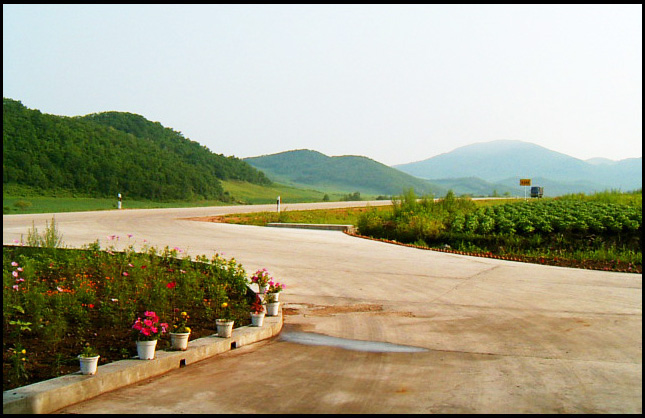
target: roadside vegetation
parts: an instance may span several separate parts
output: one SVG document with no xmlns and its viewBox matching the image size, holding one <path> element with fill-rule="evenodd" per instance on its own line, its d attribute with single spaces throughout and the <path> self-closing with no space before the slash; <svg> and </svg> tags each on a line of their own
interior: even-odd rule
<svg viewBox="0 0 645 418">
<path fill-rule="evenodd" d="M 443 199 L 435 199 L 431 196 L 417 197 L 412 190 L 394 198 L 392 206 L 384 206 L 298 211 L 265 212 L 229 215 L 212 218 L 212 221 L 262 226 L 272 222 L 346 224 L 356 225 L 358 235 L 394 243 L 443 251 L 551 265 L 638 273 L 642 272 L 641 234 L 642 230 L 642 190 L 632 192 L 607 191 L 591 195 L 571 194 L 555 198 L 531 199 L 491 199 L 473 200 L 467 197 L 456 198 L 450 191 Z"/>
<path fill-rule="evenodd" d="M 430 196 L 419 198 L 410 190 L 395 200 L 391 210 L 384 212 L 370 211 L 361 215 L 356 224 L 359 234 L 366 236 L 424 247 L 560 265 L 568 265 L 619 271 L 642 272 L 642 252 L 641 245 L 642 223 L 642 189 L 631 193 L 611 191 L 589 195 L 579 194 L 567 195 L 557 198 L 533 199 L 493 205 L 479 203 L 468 198 L 457 198 L 450 191 L 443 199 L 435 200 Z"/>
<path fill-rule="evenodd" d="M 262 185 L 236 180 L 222 180 L 221 183 L 225 194 L 231 197 L 229 201 L 214 199 L 188 200 L 170 200 L 160 201 L 145 199 L 124 198 L 122 204 L 123 209 L 142 209 L 165 208 L 200 207 L 229 205 L 262 204 L 275 204 L 279 195 L 284 204 L 329 201 L 364 200 L 388 200 L 388 197 L 367 195 L 362 199 L 359 192 L 351 194 L 345 194 L 341 191 L 323 193 L 319 191 L 300 189 L 276 183 L 268 185 Z M 30 186 L 10 184 L 3 187 L 3 214 L 44 213 L 108 210 L 117 209 L 117 196 L 111 197 L 98 197 L 87 194 L 61 189 L 44 190 Z"/>
<path fill-rule="evenodd" d="M 262 226 L 275 222 L 294 223 L 327 224 L 342 224 L 355 225 L 358 220 L 360 215 L 372 211 L 378 213 L 382 211 L 389 211 L 389 208 L 381 206 L 373 207 L 362 207 L 327 209 L 305 210 L 297 210 L 291 211 L 287 209 L 283 210 L 279 213 L 275 211 L 225 215 L 212 218 L 213 221 L 218 222 Z"/>
<path fill-rule="evenodd" d="M 136 346 L 131 332 L 132 323 L 146 311 L 155 311 L 163 322 L 172 323 L 181 311 L 190 314 L 191 340 L 216 333 L 215 322 L 222 302 L 228 302 L 237 327 L 250 324 L 249 308 L 255 294 L 248 287 L 249 280 L 243 267 L 233 259 L 226 259 L 217 254 L 211 258 L 199 256 L 192 259 L 179 248 L 147 248 L 135 253 L 132 243 L 120 252 L 111 247 L 101 251 L 97 242 L 78 250 L 62 248 L 63 242 L 53 219 L 43 233 L 31 228 L 23 245 L 3 247 L 3 391 L 69 373 L 78 372 L 78 357 L 87 343 L 99 351 L 101 364 L 136 356 Z M 169 348 L 169 338 L 166 334 L 158 344 L 158 349 Z M 121 239 L 130 242 L 135 237 L 129 236 Z"/>
</svg>

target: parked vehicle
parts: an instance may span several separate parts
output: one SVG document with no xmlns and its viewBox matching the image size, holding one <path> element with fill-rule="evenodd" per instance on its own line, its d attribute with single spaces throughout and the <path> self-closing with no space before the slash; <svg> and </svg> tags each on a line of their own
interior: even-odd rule
<svg viewBox="0 0 645 418">
<path fill-rule="evenodd" d="M 543 196 L 543 187 L 536 186 L 532 186 L 530 190 L 530 197 L 533 198 L 542 198 Z"/>
</svg>

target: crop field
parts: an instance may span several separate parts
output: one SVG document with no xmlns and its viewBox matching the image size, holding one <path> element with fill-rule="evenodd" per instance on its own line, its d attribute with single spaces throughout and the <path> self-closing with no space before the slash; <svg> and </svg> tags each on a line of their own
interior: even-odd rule
<svg viewBox="0 0 645 418">
<path fill-rule="evenodd" d="M 588 266 L 607 270 L 642 272 L 642 252 L 641 245 L 642 223 L 642 194 L 624 197 L 621 193 L 614 197 L 602 195 L 590 199 L 579 196 L 570 196 L 554 199 L 536 199 L 484 206 L 469 200 L 450 196 L 438 201 L 417 198 L 413 194 L 402 197 L 390 212 L 369 212 L 360 216 L 356 224 L 361 235 L 425 247 L 446 249 L 513 258 L 532 258 L 546 260 L 559 260 L 558 265 Z"/>
</svg>

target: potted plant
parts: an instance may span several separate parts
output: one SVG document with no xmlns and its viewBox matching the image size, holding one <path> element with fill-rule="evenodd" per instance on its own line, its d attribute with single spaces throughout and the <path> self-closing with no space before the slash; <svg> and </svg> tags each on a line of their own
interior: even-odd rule
<svg viewBox="0 0 645 418">
<path fill-rule="evenodd" d="M 150 360 L 154 358 L 157 342 L 161 335 L 168 331 L 168 323 L 161 323 L 159 318 L 155 312 L 151 311 L 145 311 L 144 314 L 145 318 L 143 319 L 139 317 L 137 319 L 132 327 L 137 344 L 137 351 L 139 359 L 146 360 Z"/>
<path fill-rule="evenodd" d="M 269 316 L 277 316 L 278 314 L 279 304 L 278 297 L 278 293 L 268 293 L 267 292 L 265 302 L 266 300 L 266 315 Z"/>
<path fill-rule="evenodd" d="M 174 318 L 174 322 L 172 328 L 170 332 L 171 342 L 171 349 L 176 350 L 186 351 L 191 329 L 187 326 L 187 322 L 190 317 L 184 310 L 178 315 L 180 316 Z"/>
<path fill-rule="evenodd" d="M 264 306 L 260 297 L 256 295 L 255 300 L 251 306 L 251 314 L 252 326 L 261 327 L 263 323 L 265 315 L 265 311 Z"/>
<path fill-rule="evenodd" d="M 234 323 L 234 319 L 231 310 L 231 305 L 226 301 L 221 303 L 220 307 L 217 312 L 216 326 L 217 330 L 217 334 L 219 337 L 228 338 L 232 335 L 232 331 Z"/>
<path fill-rule="evenodd" d="M 264 294 L 268 288 L 268 284 L 271 279 L 267 270 L 264 268 L 256 271 L 251 278 L 252 282 L 257 284 L 259 289 L 258 294 Z"/>
<path fill-rule="evenodd" d="M 100 356 L 96 350 L 87 343 L 78 357 L 80 361 L 80 367 L 82 375 L 93 375 L 97 372 L 98 362 Z"/>
<path fill-rule="evenodd" d="M 274 295 L 270 298 L 275 300 L 275 302 L 279 302 L 279 292 L 280 292 L 287 287 L 285 285 L 278 282 L 275 282 L 271 279 L 268 283 L 267 295 Z"/>
</svg>

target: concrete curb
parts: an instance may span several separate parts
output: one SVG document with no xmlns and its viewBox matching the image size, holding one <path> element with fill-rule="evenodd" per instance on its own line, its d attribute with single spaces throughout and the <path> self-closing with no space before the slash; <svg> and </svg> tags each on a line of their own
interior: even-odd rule
<svg viewBox="0 0 645 418">
<path fill-rule="evenodd" d="M 267 223 L 267 227 L 276 227 L 295 228 L 308 229 L 331 230 L 347 232 L 354 232 L 356 228 L 352 225 L 346 224 L 315 224 L 293 223 Z"/>
<path fill-rule="evenodd" d="M 281 307 L 277 317 L 266 316 L 262 327 L 245 326 L 233 329 L 231 338 L 219 338 L 217 334 L 189 341 L 187 351 L 171 351 L 157 350 L 155 359 L 143 361 L 135 358 L 126 360 L 122 360 L 99 366 L 96 375 L 82 375 L 78 372 L 3 392 L 3 414 L 46 414 L 99 395 L 173 370 L 239 347 L 270 338 L 280 333 L 283 323 Z"/>
</svg>

